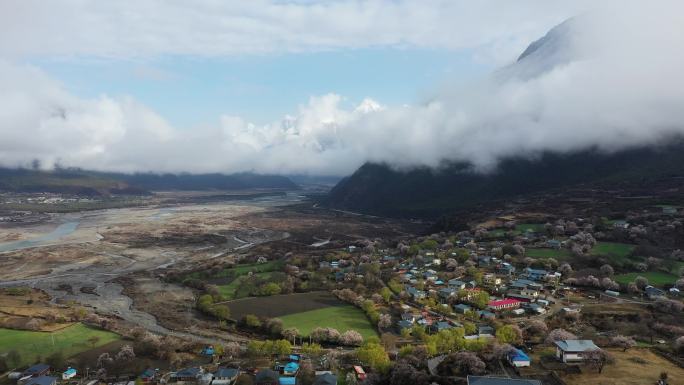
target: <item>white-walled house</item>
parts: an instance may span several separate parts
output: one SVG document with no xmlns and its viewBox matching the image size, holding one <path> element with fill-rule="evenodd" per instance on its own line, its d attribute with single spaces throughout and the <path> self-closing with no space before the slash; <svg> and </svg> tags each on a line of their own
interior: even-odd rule
<svg viewBox="0 0 684 385">
<path fill-rule="evenodd" d="M 555 342 L 556 348 L 556 357 L 561 361 L 565 363 L 572 362 L 582 362 L 584 359 L 584 354 L 591 351 L 600 350 L 600 348 L 594 344 L 593 340 L 561 340 Z"/>
</svg>

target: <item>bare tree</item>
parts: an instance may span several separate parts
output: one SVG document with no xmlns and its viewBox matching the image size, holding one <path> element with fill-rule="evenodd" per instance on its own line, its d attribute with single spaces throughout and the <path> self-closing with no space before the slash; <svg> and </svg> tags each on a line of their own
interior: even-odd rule
<svg viewBox="0 0 684 385">
<path fill-rule="evenodd" d="M 617 335 L 611 339 L 611 344 L 615 346 L 623 349 L 623 351 L 627 351 L 628 349 L 633 347 L 636 346 L 636 341 L 631 337 L 621 335 Z"/>
<path fill-rule="evenodd" d="M 606 364 L 612 361 L 612 358 L 609 353 L 601 349 L 595 349 L 597 350 L 590 351 L 583 353 L 584 362 L 591 367 L 595 368 L 600 375 L 603 369 Z"/>
<path fill-rule="evenodd" d="M 360 346 L 363 342 L 363 338 L 361 334 L 354 330 L 349 330 L 340 335 L 339 342 L 344 345 L 351 346 Z"/>
<path fill-rule="evenodd" d="M 121 347 L 119 351 L 116 355 L 116 360 L 119 361 L 127 361 L 132 360 L 136 356 L 132 346 L 128 344 L 126 344 Z"/>
<path fill-rule="evenodd" d="M 102 368 L 112 363 L 113 359 L 110 355 L 110 354 L 105 352 L 105 353 L 100 354 L 100 355 L 97 360 L 97 366 L 98 368 Z"/>
<path fill-rule="evenodd" d="M 384 329 L 389 328 L 392 324 L 392 320 L 391 315 L 387 314 L 380 314 L 378 322 L 378 326 L 380 329 Z"/>
<path fill-rule="evenodd" d="M 548 335 L 545 341 L 548 344 L 552 344 L 556 341 L 567 340 L 572 340 L 577 339 L 577 336 L 561 328 L 558 328 L 551 331 Z"/>
<path fill-rule="evenodd" d="M 612 277 L 614 274 L 614 270 L 612 266 L 608 264 L 605 264 L 601 266 L 600 269 L 601 274 L 607 277 Z"/>
</svg>

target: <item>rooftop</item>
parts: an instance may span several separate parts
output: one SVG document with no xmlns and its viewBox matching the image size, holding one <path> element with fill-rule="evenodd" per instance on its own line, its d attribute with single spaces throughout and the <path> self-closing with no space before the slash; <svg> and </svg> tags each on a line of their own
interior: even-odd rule
<svg viewBox="0 0 684 385">
<path fill-rule="evenodd" d="M 580 352 L 591 351 L 601 349 L 597 346 L 596 346 L 592 340 L 562 340 L 560 341 L 556 341 L 555 344 L 560 350 L 567 352 Z"/>
</svg>

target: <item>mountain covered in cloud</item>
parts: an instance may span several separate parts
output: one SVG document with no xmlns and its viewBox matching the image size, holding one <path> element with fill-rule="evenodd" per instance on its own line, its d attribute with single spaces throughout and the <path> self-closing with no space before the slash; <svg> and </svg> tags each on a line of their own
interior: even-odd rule
<svg viewBox="0 0 684 385">
<path fill-rule="evenodd" d="M 648 115 L 660 109 L 666 110 L 671 101 L 654 95 L 650 107 L 630 104 L 640 97 L 612 94 L 609 100 L 595 97 L 610 90 L 601 89 L 604 79 L 594 78 L 596 88 L 588 86 L 582 91 L 586 100 L 582 101 L 568 92 L 569 81 L 581 78 L 579 68 L 588 65 L 598 65 L 602 61 L 589 59 L 595 46 L 587 44 L 584 36 L 595 20 L 588 16 L 569 20 L 550 30 L 545 36 L 530 44 L 514 63 L 496 72 L 491 80 L 495 90 L 513 89 L 500 107 L 505 111 L 496 119 L 488 118 L 479 122 L 479 129 L 470 133 L 478 138 L 463 139 L 470 144 L 483 141 L 470 156 L 443 157 L 433 165 L 398 167 L 393 162 L 368 162 L 337 184 L 330 192 L 327 203 L 333 207 L 384 215 L 415 217 L 434 217 L 487 202 L 502 200 L 551 190 L 572 188 L 623 189 L 638 191 L 657 183 L 665 183 L 668 187 L 684 191 L 684 139 L 681 122 Z M 554 101 L 553 92 L 562 93 L 563 99 Z M 525 107 L 531 94 L 534 103 Z M 539 99 L 542 93 L 549 99 Z M 638 112 L 628 110 L 632 105 Z M 454 151 L 462 150 L 455 144 Z"/>
</svg>

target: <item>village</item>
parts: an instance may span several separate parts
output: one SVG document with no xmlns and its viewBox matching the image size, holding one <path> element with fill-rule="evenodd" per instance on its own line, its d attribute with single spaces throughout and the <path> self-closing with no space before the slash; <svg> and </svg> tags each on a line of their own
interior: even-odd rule
<svg viewBox="0 0 684 385">
<path fill-rule="evenodd" d="M 133 307 L 150 311 L 162 325 L 177 333 L 160 334 L 70 302 L 57 317 L 36 317 L 31 330 L 59 330 L 58 324 L 79 325 L 90 338 L 91 349 L 77 344 L 77 337 L 59 342 L 78 354 L 68 356 L 50 349 L 48 341 L 42 354 L 37 342 L 33 350 L 8 349 L 0 356 L 5 383 L 18 385 L 171 383 L 207 385 L 256 384 L 468 384 L 487 385 L 580 384 L 596 377 L 608 384 L 679 384 L 683 378 L 684 327 L 682 298 L 684 254 L 666 242 L 682 233 L 681 208 L 655 207 L 624 219 L 539 217 L 534 215 L 487 218 L 466 231 L 411 237 L 378 238 L 339 242 L 321 240 L 285 253 L 281 242 L 267 243 L 218 259 L 203 261 L 181 269 L 165 267 L 153 273 L 169 287 L 181 287 L 196 293 L 183 303 L 166 302 L 166 309 L 149 310 L 147 299 L 133 296 Z M 42 295 L 31 288 L 3 288 L 3 300 L 38 304 Z M 173 313 L 186 311 L 190 299 L 194 319 L 180 320 Z"/>
</svg>

